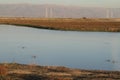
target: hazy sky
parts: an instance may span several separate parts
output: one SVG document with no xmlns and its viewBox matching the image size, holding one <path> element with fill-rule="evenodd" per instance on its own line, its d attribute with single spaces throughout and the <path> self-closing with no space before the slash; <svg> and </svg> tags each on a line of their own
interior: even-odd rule
<svg viewBox="0 0 120 80">
<path fill-rule="evenodd" d="M 4 4 L 7 3 L 25 3 L 40 4 L 58 4 L 62 5 L 60 4 L 65 5 L 71 5 L 84 6 L 88 6 L 86 7 L 90 6 L 91 8 L 91 6 L 104 7 L 119 7 L 120 9 L 120 0 L 0 0 L 1 5 L 3 2 Z"/>
</svg>

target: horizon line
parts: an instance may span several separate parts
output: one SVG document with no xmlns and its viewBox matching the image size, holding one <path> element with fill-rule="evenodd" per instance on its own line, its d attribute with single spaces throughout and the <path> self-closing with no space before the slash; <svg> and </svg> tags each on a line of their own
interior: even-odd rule
<svg viewBox="0 0 120 80">
<path fill-rule="evenodd" d="M 120 8 L 120 7 L 107 7 L 103 6 L 105 7 L 101 6 L 92 6 L 80 5 L 76 5 L 64 4 L 59 4 L 47 3 L 43 4 L 39 3 L 0 3 L 0 5 L 25 5 L 23 4 L 30 5 L 53 5 L 60 6 L 71 7 L 69 6 L 74 7 L 85 7 L 98 8 Z"/>
</svg>

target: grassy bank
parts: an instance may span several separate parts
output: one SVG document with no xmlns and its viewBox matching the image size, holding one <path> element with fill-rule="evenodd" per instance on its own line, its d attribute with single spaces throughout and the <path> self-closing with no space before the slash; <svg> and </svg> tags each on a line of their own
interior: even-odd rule
<svg viewBox="0 0 120 80">
<path fill-rule="evenodd" d="M 29 65 L 14 63 L 5 63 L 3 64 L 4 63 L 0 64 L 0 80 L 120 80 L 120 72 L 118 71 L 108 71 L 92 70 L 88 70 L 72 69 L 60 66 L 45 66 L 33 65 Z"/>
<path fill-rule="evenodd" d="M 15 25 L 24 26 L 36 28 L 48 29 L 57 30 L 63 30 L 78 31 L 96 31 L 111 32 L 120 32 L 120 19 L 96 19 L 84 18 L 78 19 L 62 18 L 64 19 L 60 18 L 0 18 L 0 24 L 6 24 Z"/>
</svg>

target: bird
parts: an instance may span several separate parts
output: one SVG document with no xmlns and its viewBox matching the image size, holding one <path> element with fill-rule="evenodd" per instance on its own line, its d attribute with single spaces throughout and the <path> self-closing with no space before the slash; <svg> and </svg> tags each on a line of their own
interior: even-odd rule
<svg viewBox="0 0 120 80">
<path fill-rule="evenodd" d="M 20 48 L 24 49 L 27 47 L 24 46 Z"/>
<path fill-rule="evenodd" d="M 105 61 L 110 62 L 112 61 L 109 59 Z"/>
<path fill-rule="evenodd" d="M 117 61 L 108 59 L 108 60 L 105 61 L 110 62 L 113 64 L 117 63 Z"/>
</svg>

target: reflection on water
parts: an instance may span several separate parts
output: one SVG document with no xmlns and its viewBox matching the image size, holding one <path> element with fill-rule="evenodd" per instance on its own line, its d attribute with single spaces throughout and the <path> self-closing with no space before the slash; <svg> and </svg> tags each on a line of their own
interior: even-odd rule
<svg viewBox="0 0 120 80">
<path fill-rule="evenodd" d="M 42 65 L 52 65 L 65 66 L 74 68 L 89 69 L 93 69 L 112 70 L 120 70 L 120 58 L 119 60 L 120 54 L 120 33 L 99 32 L 80 32 L 64 31 L 60 31 L 48 30 L 29 28 L 23 27 L 19 27 L 4 25 L 0 25 L 0 61 L 3 62 L 16 62 L 29 64 L 34 62 L 34 63 Z"/>
</svg>

